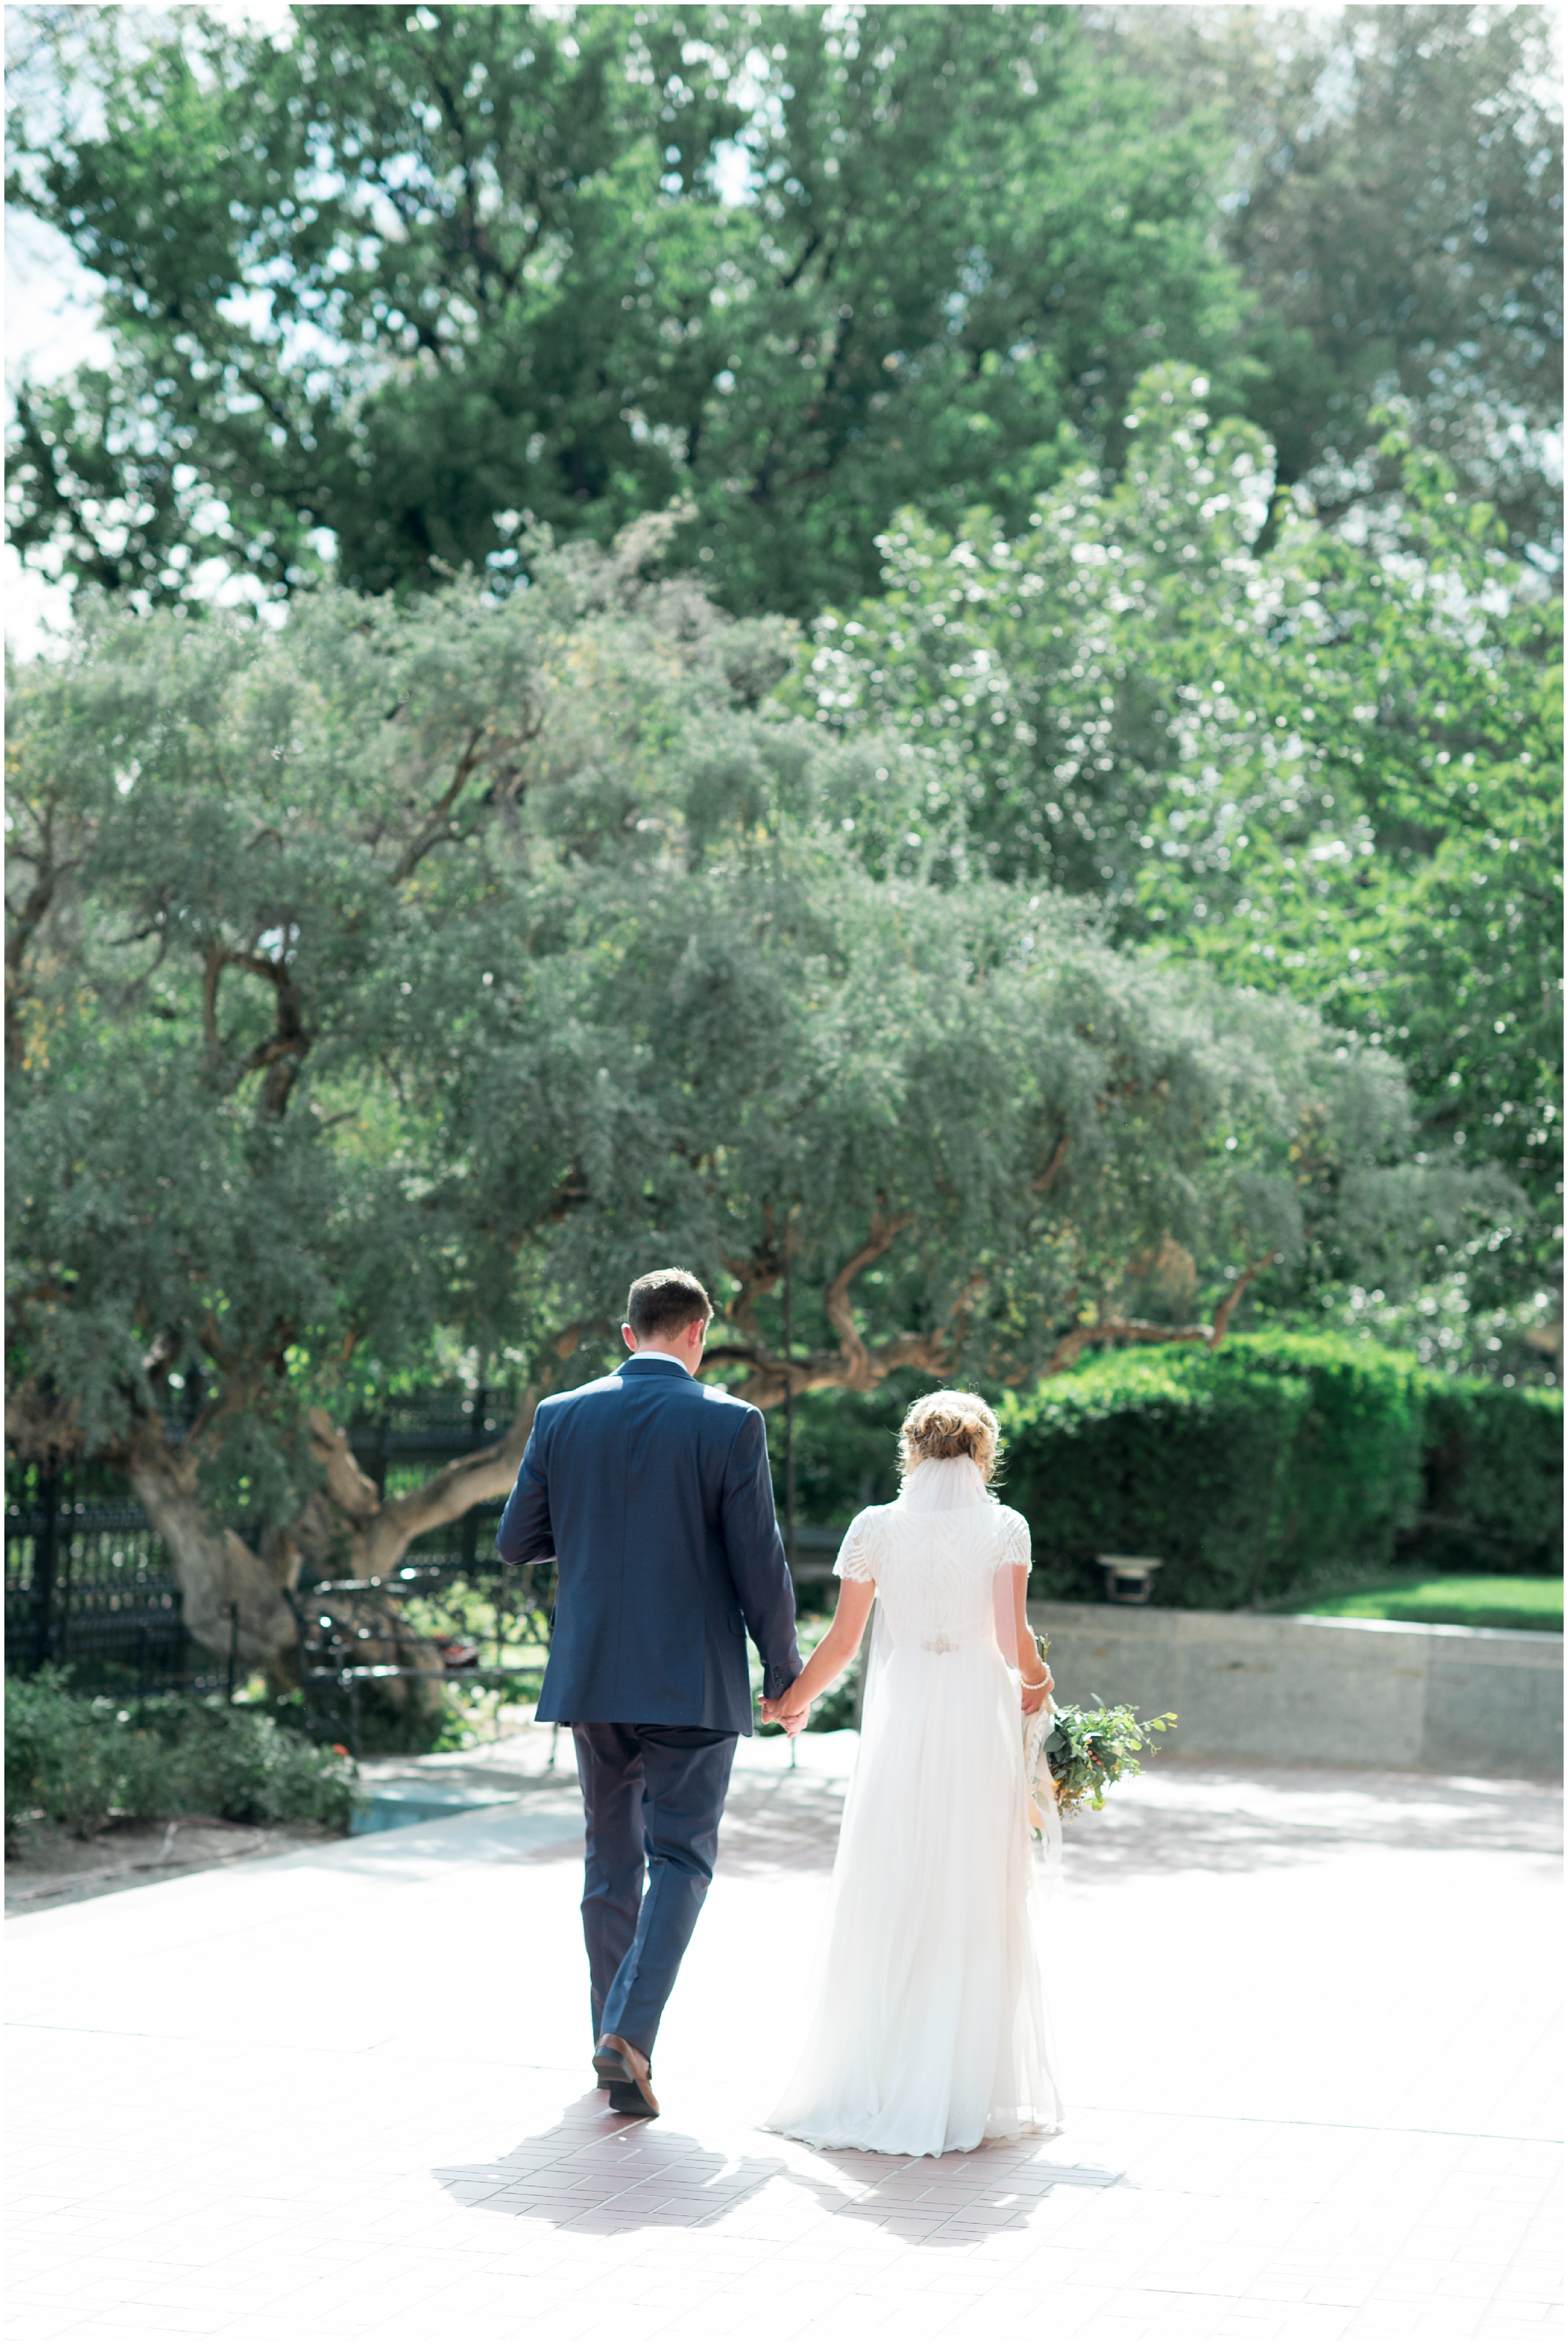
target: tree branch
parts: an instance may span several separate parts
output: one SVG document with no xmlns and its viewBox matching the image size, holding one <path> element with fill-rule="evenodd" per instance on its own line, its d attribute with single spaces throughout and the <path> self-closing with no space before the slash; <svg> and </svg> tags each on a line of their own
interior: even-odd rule
<svg viewBox="0 0 1568 2345">
<path fill-rule="evenodd" d="M 391 877 L 394 887 L 408 878 L 425 856 L 445 833 L 452 807 L 480 761 L 480 746 L 484 737 L 483 727 L 474 726 L 450 784 L 426 818 L 424 825 L 394 868 Z"/>
<path fill-rule="evenodd" d="M 1215 1310 L 1212 1326 L 1209 1338 L 1209 1349 L 1216 1350 L 1226 1337 L 1232 1315 L 1249 1285 L 1259 1276 L 1280 1258 L 1277 1252 L 1270 1251 L 1243 1270 Z"/>
<path fill-rule="evenodd" d="M 1126 1343 L 1161 1344 L 1182 1342 L 1208 1342 L 1212 1332 L 1209 1325 L 1169 1325 L 1158 1323 L 1117 1317 L 1106 1318 L 1103 1314 L 1092 1322 L 1080 1323 L 1066 1334 L 1041 1370 L 1042 1377 L 1062 1373 L 1075 1365 L 1083 1350 L 1090 1345 Z"/>
<path fill-rule="evenodd" d="M 263 1092 L 263 1104 L 268 1114 L 279 1118 L 285 1111 L 294 1081 L 315 1038 L 303 1025 L 300 998 L 285 954 L 272 958 L 259 952 L 231 950 L 214 939 L 207 946 L 204 990 L 204 1011 L 209 1060 L 220 1059 L 221 1044 L 216 1012 L 218 984 L 224 967 L 234 967 L 263 979 L 274 988 L 276 1029 L 272 1036 L 248 1051 L 221 1080 L 224 1091 L 232 1092 L 252 1073 L 270 1069 Z"/>
<path fill-rule="evenodd" d="M 943 1330 L 926 1335 L 901 1335 L 867 1348 L 865 1371 L 856 1378 L 847 1373 L 843 1350 L 816 1352 L 787 1361 L 764 1344 L 723 1343 L 709 1345 L 704 1355 L 705 1366 L 742 1365 L 749 1371 L 743 1396 L 764 1412 L 779 1405 L 792 1388 L 795 1395 L 820 1390 L 872 1390 L 898 1367 L 916 1366 L 939 1377 L 949 1372 L 949 1352 Z"/>
<path fill-rule="evenodd" d="M 1105 1344 L 1203 1343 L 1212 1352 L 1225 1340 L 1232 1315 L 1249 1285 L 1280 1257 L 1272 1251 L 1248 1265 L 1216 1308 L 1212 1323 L 1173 1326 L 1149 1321 L 1106 1315 L 1102 1302 L 1094 1320 L 1081 1322 L 1066 1332 L 1042 1369 L 1043 1377 L 1070 1370 L 1087 1347 Z"/>
<path fill-rule="evenodd" d="M 925 1335 L 905 1333 L 868 1347 L 855 1324 L 848 1295 L 849 1284 L 868 1264 L 885 1253 L 915 1216 L 911 1213 L 888 1217 L 878 1199 L 867 1240 L 832 1279 L 824 1294 L 825 1313 L 840 1336 L 838 1349 L 786 1360 L 764 1343 L 755 1330 L 752 1294 L 776 1280 L 781 1266 L 769 1251 L 761 1251 L 751 1262 L 726 1265 L 743 1283 L 741 1304 L 730 1315 L 747 1340 L 710 1345 L 704 1357 L 709 1365 L 742 1365 L 749 1371 L 744 1396 L 764 1410 L 775 1406 L 787 1394 L 830 1389 L 872 1390 L 897 1367 L 918 1366 L 937 1376 L 948 1373 L 953 1347 L 949 1332 L 941 1328 Z M 969 1283 L 955 1306 L 955 1319 L 962 1317 L 978 1281 Z"/>
<path fill-rule="evenodd" d="M 1047 1166 L 1031 1183 L 1031 1190 L 1037 1193 L 1047 1193 L 1053 1184 L 1069 1152 L 1072 1133 L 1067 1132 L 1057 1142 Z"/>
<path fill-rule="evenodd" d="M 13 860 L 19 865 L 32 860 L 35 871 L 33 885 L 19 903 L 8 902 L 5 959 L 6 1059 L 8 1064 L 18 1064 L 22 1057 L 20 1010 L 29 990 L 23 980 L 23 968 L 28 945 L 51 909 L 60 885 L 76 870 L 75 863 L 55 861 L 52 815 L 47 807 L 40 818 L 36 855 L 31 856 L 17 852 Z"/>
<path fill-rule="evenodd" d="M 386 1502 L 354 1458 L 347 1433 L 321 1409 L 313 1409 L 308 1417 L 311 1454 L 324 1472 L 323 1488 L 312 1495 L 293 1530 L 312 1560 L 327 1558 L 338 1535 L 328 1508 L 335 1508 L 348 1524 L 353 1553 L 352 1578 L 384 1578 L 397 1568 L 411 1541 L 430 1530 L 460 1518 L 473 1505 L 511 1493 L 531 1431 L 540 1393 L 531 1386 L 524 1394 L 505 1433 L 496 1442 L 456 1458 L 415 1490 Z"/>
<path fill-rule="evenodd" d="M 220 1070 L 222 1056 L 221 1041 L 217 1022 L 217 1005 L 219 982 L 227 957 L 221 945 L 214 939 L 208 941 L 204 974 L 203 999 L 204 1025 L 209 1064 L 215 1074 Z"/>
<path fill-rule="evenodd" d="M 869 1366 L 869 1355 L 855 1321 L 848 1295 L 849 1284 L 863 1268 L 886 1252 L 898 1235 L 916 1218 L 910 1212 L 890 1219 L 885 1216 L 880 1197 L 875 1205 L 869 1239 L 842 1268 L 826 1288 L 824 1300 L 826 1317 L 839 1333 L 841 1351 L 853 1385 L 860 1386 Z"/>
</svg>

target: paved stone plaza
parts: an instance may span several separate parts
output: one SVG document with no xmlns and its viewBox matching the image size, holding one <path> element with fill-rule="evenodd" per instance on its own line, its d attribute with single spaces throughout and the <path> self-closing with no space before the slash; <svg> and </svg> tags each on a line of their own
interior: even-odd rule
<svg viewBox="0 0 1568 2345">
<path fill-rule="evenodd" d="M 56 2339 L 538 2340 L 922 2338 L 1083 2340 L 1543 2340 L 1558 2333 L 1557 1798 L 1538 1785 L 1169 1760 L 1071 1833 L 1051 1953 L 1070 2125 L 1065 2135 L 930 2162 L 812 2152 L 756 2131 L 806 2018 L 811 1965 L 853 1736 L 808 1737 L 794 1773 L 779 1742 L 744 1745 L 715 1886 L 657 2050 L 663 2121 L 616 2120 L 590 2088 L 586 1982 L 576 1919 L 581 1840 L 573 1785 L 538 1731 L 476 1758 L 514 1805 L 177 1880 L 15 1920 L 10 1925 L 11 2345 Z"/>
</svg>

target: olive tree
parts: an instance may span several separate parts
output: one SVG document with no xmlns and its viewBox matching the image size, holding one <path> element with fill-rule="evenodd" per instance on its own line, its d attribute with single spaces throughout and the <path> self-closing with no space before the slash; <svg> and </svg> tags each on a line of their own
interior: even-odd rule
<svg viewBox="0 0 1568 2345">
<path fill-rule="evenodd" d="M 657 533 L 644 526 L 608 554 L 532 546 L 528 584 L 499 604 L 464 584 L 405 606 L 337 593 L 305 598 L 283 626 L 103 609 L 68 655 L 15 676 L 6 1023 L 11 1087 L 10 1438 L 26 1454 L 92 1453 L 119 1462 L 170 1551 L 196 1635 L 217 1642 L 237 1603 L 242 1657 L 272 1662 L 294 1637 L 285 1592 L 304 1568 L 384 1576 L 412 1538 L 509 1487 L 541 1389 L 602 1371 L 628 1277 L 659 1261 L 687 1261 L 718 1297 L 712 1365 L 765 1407 L 793 1388 L 869 1387 L 897 1367 L 1009 1379 L 1065 1365 L 1094 1342 L 1219 1340 L 1253 1281 L 1289 1295 L 1347 1260 L 1398 1266 L 1434 1223 L 1485 1212 L 1486 1195 L 1404 1162 L 1408 1109 L 1391 1061 L 1326 1032 L 1309 1011 L 1112 945 L 1089 910 L 1018 882 L 875 871 L 858 850 L 859 826 L 902 787 L 895 743 L 829 737 L 772 696 L 794 654 L 787 629 L 725 622 L 693 587 L 644 577 Z M 521 1395 L 502 1437 L 386 1504 L 355 1465 L 342 1423 L 371 1395 L 465 1365 Z M 780 1308 L 786 1274 L 798 1303 L 787 1347 Z"/>
</svg>

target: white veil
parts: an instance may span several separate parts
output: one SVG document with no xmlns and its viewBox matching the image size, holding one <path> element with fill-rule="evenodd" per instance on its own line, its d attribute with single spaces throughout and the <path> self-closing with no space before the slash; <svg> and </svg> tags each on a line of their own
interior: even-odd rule
<svg viewBox="0 0 1568 2345">
<path fill-rule="evenodd" d="M 917 1461 L 905 1474 L 895 1507 L 909 1514 L 925 1515 L 995 1502 L 973 1457 L 964 1457 Z M 859 1721 L 863 1738 L 875 1731 L 878 1682 L 893 1646 L 880 1596 L 873 1606 L 866 1646 Z"/>
<path fill-rule="evenodd" d="M 946 1458 L 930 1458 L 918 1461 L 905 1472 L 895 1505 L 904 1511 L 918 1515 L 952 1511 L 973 1505 L 996 1503 L 974 1458 L 966 1455 Z"/>
</svg>

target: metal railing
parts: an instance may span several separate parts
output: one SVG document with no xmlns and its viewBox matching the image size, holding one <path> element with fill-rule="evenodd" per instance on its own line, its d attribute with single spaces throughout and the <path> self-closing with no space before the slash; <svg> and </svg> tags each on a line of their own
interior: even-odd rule
<svg viewBox="0 0 1568 2345">
<path fill-rule="evenodd" d="M 48 1664 L 69 1668 L 74 1682 L 85 1690 L 148 1694 L 168 1690 L 215 1691 L 225 1688 L 229 1674 L 224 1660 L 196 1643 L 184 1625 L 179 1590 L 166 1550 L 124 1482 L 101 1468 L 87 1466 L 69 1472 L 10 1463 L 7 1469 L 5 1523 L 5 1665 L 9 1671 L 30 1675 Z"/>
<path fill-rule="evenodd" d="M 226 1651 L 201 1646 L 186 1628 L 173 1562 L 123 1477 L 97 1463 L 56 1469 L 9 1461 L 5 1487 L 5 1668 L 27 1675 L 50 1663 L 66 1668 L 80 1689 L 147 1695 L 173 1690 L 234 1695 L 241 1678 L 235 1610 Z M 383 1580 L 307 1579 L 292 1595 L 308 1727 L 357 1750 L 365 1700 L 373 1688 L 444 1680 L 495 1685 L 539 1672 L 549 1649 L 554 1567 L 504 1568 L 493 1554 L 501 1502 L 491 1499 L 413 1542 L 396 1573 Z M 392 1404 L 376 1419 L 349 1428 L 353 1455 L 384 1497 L 418 1485 L 435 1467 L 495 1439 L 511 1417 L 511 1400 L 485 1391 L 418 1396 Z M 791 1545 L 792 1574 L 802 1589 L 829 1580 L 841 1533 L 797 1524 Z M 254 1540 L 258 1525 L 235 1515 L 232 1528 Z"/>
<path fill-rule="evenodd" d="M 234 1693 L 238 1677 L 238 1616 L 231 1608 L 228 1649 L 216 1653 L 196 1640 L 184 1623 L 180 1589 L 168 1553 L 123 1477 L 97 1462 L 56 1467 L 7 1459 L 5 1522 L 5 1667 L 10 1673 L 31 1674 L 49 1664 L 69 1669 L 73 1683 L 84 1690 L 150 1694 L 171 1691 Z M 383 1496 L 423 1479 L 426 1472 L 495 1438 L 508 1414 L 504 1396 L 443 1393 L 393 1404 L 375 1421 L 350 1428 L 353 1453 Z M 500 1507 L 494 1501 L 412 1543 L 404 1577 L 385 1593 L 423 1591 L 429 1598 L 464 1577 L 485 1579 L 494 1572 L 493 1527 Z M 258 1526 L 237 1514 L 230 1526 L 253 1540 Z M 454 1619 L 447 1641 L 461 1634 Z"/>
<path fill-rule="evenodd" d="M 493 1558 L 493 1528 L 501 1509 L 494 1504 L 471 1510 L 481 1521 L 464 1525 L 473 1535 L 459 1554 L 409 1558 L 389 1578 L 319 1581 L 289 1594 L 298 1629 L 298 1655 L 307 1730 L 322 1740 L 341 1740 L 354 1757 L 359 1756 L 365 1697 L 430 1683 L 501 1688 L 539 1676 L 549 1655 L 555 1587 L 554 1562 L 517 1568 Z M 489 1552 L 490 1561 L 480 1564 L 475 1550 Z"/>
</svg>

